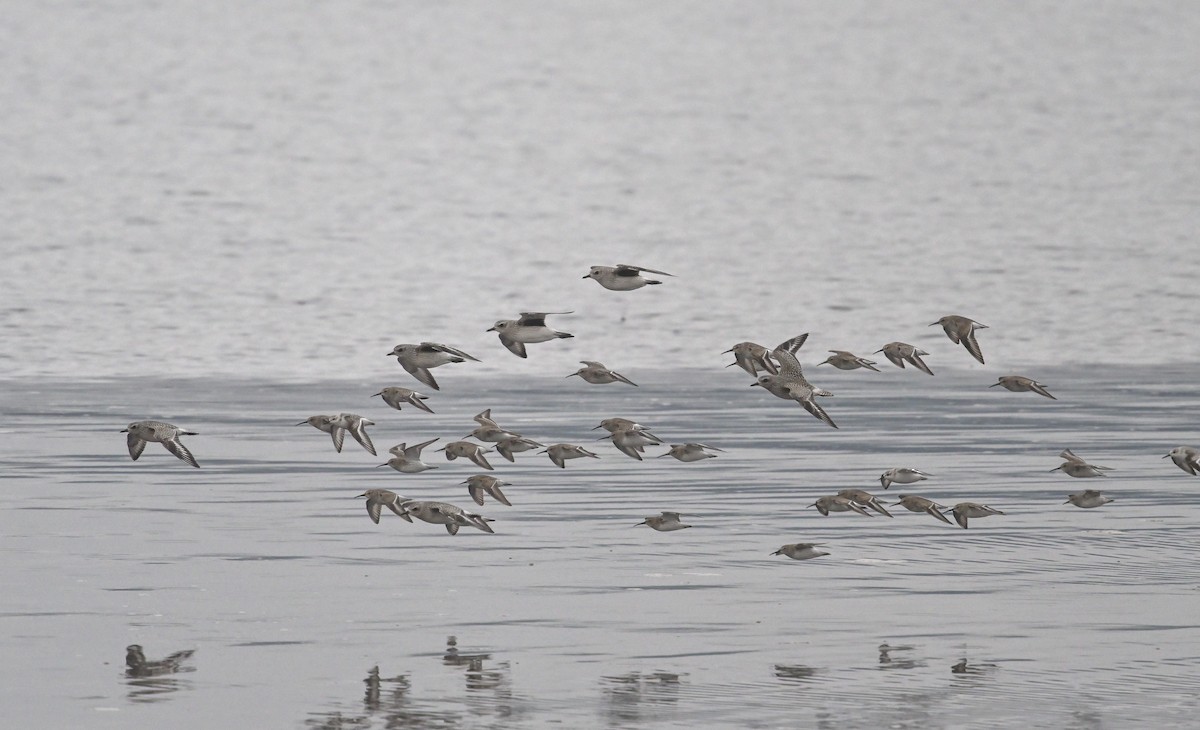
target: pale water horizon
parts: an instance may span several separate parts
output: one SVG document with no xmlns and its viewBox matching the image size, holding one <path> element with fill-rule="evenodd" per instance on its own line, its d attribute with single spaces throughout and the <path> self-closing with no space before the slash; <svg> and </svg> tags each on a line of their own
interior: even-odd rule
<svg viewBox="0 0 1200 730">
<path fill-rule="evenodd" d="M 1200 9 L 1190 3 L 322 3 L 321 1 L 181 4 L 147 0 L 13 4 L 0 31 L 0 696 L 8 719 L 25 727 L 1191 727 L 1200 695 L 1196 480 L 1162 457 L 1177 445 L 1200 446 Z M 492 459 L 513 506 L 474 506 L 461 482 L 476 471 L 431 450 L 464 436 L 485 407 L 504 427 L 597 450 L 563 470 L 536 453 Z M 839 428 L 828 428 L 798 407 L 754 387 L 724 352 L 738 341 L 773 345 L 807 331 L 799 358 Z M 896 508 L 894 517 L 821 516 L 807 505 L 844 488 L 983 503 L 1004 511 L 963 529 Z M 452 502 L 496 521 L 455 535 L 386 513 L 378 526 L 353 497 L 371 487 Z M 716 459 L 684 465 L 649 447 L 644 462 L 620 454 L 592 430 L 603 417 L 640 420 L 669 443 L 699 441 L 724 449 Z M 444 342 L 482 360 L 436 368 L 442 391 L 422 387 L 387 354 L 397 343 Z M 514 357 L 486 330 L 521 311 L 570 312 L 549 319 L 574 338 L 530 345 L 528 359 Z M 158 418 L 199 433 L 184 438 L 202 468 L 193 470 L 156 443 L 131 462 L 121 430 L 131 421 Z M 341 454 L 326 434 L 293 424 L 315 413 L 357 412 L 372 419 L 377 457 L 348 439 Z M 630 263 L 672 273 L 636 292 L 609 292 L 584 276 L 592 265 Z M 438 469 L 413 477 L 378 468 L 391 444 L 440 438 L 426 456 Z M 930 324 L 947 313 L 979 320 L 986 365 Z M 195 648 L 176 672 L 126 677 L 125 647 L 141 644 L 150 660 Z M 904 340 L 929 352 L 934 378 L 874 355 L 884 344 Z M 428 393 L 434 414 L 390 409 L 370 395 L 386 385 Z M 1064 448 L 1113 469 L 1105 479 L 1074 479 L 1053 470 Z M 599 360 L 640 384 L 598 386 L 569 377 L 581 360 Z M 770 554 L 786 542 L 822 542 L 830 555 L 802 563 Z M 841 348 L 879 362 L 880 373 L 816 365 Z M 662 510 L 680 511 L 692 528 L 668 534 L 633 525 Z M 1058 400 L 991 387 L 1002 374 L 1042 381 Z M 911 465 L 935 476 L 883 492 L 879 474 Z M 1062 504 L 1085 487 L 1117 500 L 1096 510 Z"/>
</svg>

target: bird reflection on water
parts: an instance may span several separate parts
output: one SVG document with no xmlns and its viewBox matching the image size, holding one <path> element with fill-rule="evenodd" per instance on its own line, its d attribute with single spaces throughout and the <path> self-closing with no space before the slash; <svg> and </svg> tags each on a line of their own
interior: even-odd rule
<svg viewBox="0 0 1200 730">
<path fill-rule="evenodd" d="M 445 666 L 465 666 L 466 688 L 470 690 L 504 690 L 507 698 L 511 700 L 511 691 L 508 687 L 509 667 L 508 662 L 501 662 L 496 669 L 488 669 L 484 667 L 484 662 L 491 659 L 491 654 L 485 653 L 463 653 L 459 651 L 456 636 L 448 636 L 447 641 L 447 649 L 442 661 Z"/>
<path fill-rule="evenodd" d="M 376 664 L 369 672 L 364 682 L 366 686 L 364 698 L 364 708 L 369 713 L 377 713 L 383 709 L 382 693 L 385 683 L 389 688 L 389 704 L 396 706 L 402 706 L 405 702 L 407 694 L 411 688 L 411 684 L 407 675 L 400 675 L 390 678 L 380 678 L 379 668 Z"/>
<path fill-rule="evenodd" d="M 779 679 L 788 682 L 808 683 L 814 680 L 817 676 L 817 670 L 811 667 L 797 664 L 791 665 L 776 664 L 774 667 L 774 675 Z"/>
<path fill-rule="evenodd" d="M 884 642 L 878 648 L 880 669 L 911 669 L 925 664 L 909 658 L 907 652 L 914 650 L 915 646 L 909 645 L 891 646 Z M 904 653 L 899 656 L 893 656 L 893 653 Z"/>
<path fill-rule="evenodd" d="M 636 671 L 617 676 L 606 676 L 601 678 L 605 707 L 608 718 L 612 723 L 631 723 L 650 720 L 663 709 L 674 706 L 678 702 L 681 675 L 667 672 L 656 672 L 645 674 Z"/>
<path fill-rule="evenodd" d="M 502 719 L 512 717 L 514 702 L 511 687 L 511 670 L 508 662 L 499 662 L 490 667 L 491 653 L 460 651 L 456 636 L 449 636 L 442 660 L 443 667 L 464 669 L 466 695 L 422 695 L 413 691 L 414 682 L 411 671 L 390 677 L 382 677 L 378 665 L 371 668 L 363 682 L 365 686 L 361 713 L 346 708 L 310 714 L 305 726 L 322 730 L 375 726 L 376 718 L 382 718 L 385 727 L 426 727 L 453 728 L 476 725 L 480 718 Z"/>
<path fill-rule="evenodd" d="M 987 662 L 970 662 L 965 656 L 951 667 L 951 673 L 955 675 L 976 677 L 990 675 L 998 669 L 998 665 Z"/>
</svg>

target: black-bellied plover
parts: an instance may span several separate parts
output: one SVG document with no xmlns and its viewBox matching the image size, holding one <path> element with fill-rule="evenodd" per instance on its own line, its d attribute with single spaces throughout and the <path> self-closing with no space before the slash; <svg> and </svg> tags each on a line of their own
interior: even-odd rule
<svg viewBox="0 0 1200 730">
<path fill-rule="evenodd" d="M 1182 470 L 1187 473 L 1193 475 L 1200 475 L 1200 449 L 1184 446 L 1178 446 L 1161 458 L 1171 458 L 1173 462 Z"/>
<path fill-rule="evenodd" d="M 556 339 L 573 338 L 572 334 L 555 330 L 546 325 L 545 317 L 555 314 L 568 314 L 572 312 L 522 312 L 517 320 L 499 320 L 486 331 L 497 331 L 501 343 L 512 353 L 522 358 L 527 358 L 525 344 L 545 342 Z"/>
<path fill-rule="evenodd" d="M 781 343 L 771 354 L 779 364 L 779 372 L 775 375 L 767 374 L 760 376 L 752 386 L 760 386 L 777 397 L 797 402 L 812 415 L 833 428 L 839 428 L 822 407 L 815 402 L 814 396 L 831 396 L 830 392 L 811 385 L 805 378 L 800 364 L 794 352 L 808 335 L 804 334 Z"/>
<path fill-rule="evenodd" d="M 153 420 L 131 422 L 121 433 L 127 433 L 127 447 L 131 458 L 136 461 L 141 455 L 147 443 L 152 442 L 160 443 L 173 455 L 194 467 L 200 467 L 193 455 L 179 439 L 184 435 L 197 435 L 197 432 L 187 431 L 169 423 Z"/>
<path fill-rule="evenodd" d="M 674 276 L 665 272 L 626 264 L 619 264 L 615 266 L 592 266 L 588 274 L 581 278 L 586 279 L 594 279 L 604 288 L 615 291 L 628 291 L 637 289 L 647 285 L 657 285 L 663 283 L 657 280 L 647 279 L 641 276 L 642 272 L 666 276 Z"/>
<path fill-rule="evenodd" d="M 436 390 L 441 390 L 429 369 L 449 363 L 459 363 L 469 360 L 478 362 L 479 360 L 463 351 L 443 344 L 428 342 L 423 342 L 418 344 L 404 343 L 395 346 L 388 356 L 395 356 L 404 369 L 424 384 Z"/>
</svg>

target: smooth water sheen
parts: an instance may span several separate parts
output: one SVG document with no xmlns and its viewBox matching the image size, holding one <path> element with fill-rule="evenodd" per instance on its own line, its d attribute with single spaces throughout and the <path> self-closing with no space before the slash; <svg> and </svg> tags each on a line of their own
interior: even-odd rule
<svg viewBox="0 0 1200 730">
<path fill-rule="evenodd" d="M 1160 456 L 1190 437 L 1200 396 L 1193 370 L 1054 370 L 1045 377 L 1061 401 L 991 389 L 975 374 L 928 375 L 890 368 L 882 373 L 821 371 L 820 383 L 838 393 L 823 402 L 842 429 L 829 429 L 796 406 L 749 387 L 741 371 L 651 374 L 639 388 L 544 378 L 516 387 L 506 380 L 471 379 L 429 400 L 436 413 L 394 412 L 369 397 L 381 383 L 118 380 L 14 388 L 5 408 L 3 537 L 6 592 L 0 676 L 11 720 L 65 727 L 386 726 L 390 723 L 460 727 L 624 726 L 1053 727 L 1187 726 L 1200 708 L 1200 639 L 1195 610 L 1200 584 L 1197 490 L 1200 483 Z M 294 422 L 314 412 L 351 409 L 369 416 L 379 452 L 401 441 L 460 439 L 484 404 L 501 424 L 543 441 L 588 444 L 602 455 L 556 468 L 543 454 L 519 454 L 515 464 L 491 459 L 514 507 L 484 504 L 497 534 L 404 522 L 387 511 L 375 526 L 354 496 L 371 487 L 473 507 L 461 482 L 480 469 L 427 450 L 438 470 L 401 476 L 351 442 L 336 454 L 327 435 Z M 919 493 L 947 505 L 970 499 L 1008 514 L 972 521 L 969 531 L 896 508 L 894 518 L 816 513 L 814 498 L 847 487 L 867 488 L 892 503 L 895 493 Z M 719 458 L 686 465 L 669 458 L 634 461 L 597 438 L 591 427 L 612 414 L 639 419 L 672 443 L 695 439 L 727 450 Z M 193 470 L 153 443 L 137 463 L 129 461 L 120 429 L 131 415 L 160 415 L 201 433 L 185 439 L 203 467 Z M 140 642 L 152 658 L 195 647 L 190 672 L 149 680 L 123 678 L 123 646 Z M 1063 446 L 1113 470 L 1108 478 L 1084 480 L 1051 471 Z M 878 474 L 900 464 L 936 475 L 919 484 L 879 489 Z M 800 563 L 769 553 L 796 540 L 822 542 L 830 556 Z M 662 510 L 680 511 L 692 529 L 662 534 L 634 524 Z M 1117 501 L 1094 511 L 1063 504 L 1066 494 L 1089 487 L 1102 488 Z"/>
<path fill-rule="evenodd" d="M 508 358 L 486 328 L 521 311 L 576 311 L 556 324 L 579 338 L 576 348 L 538 347 L 551 371 L 596 358 L 615 368 L 716 364 L 713 354 L 745 339 L 774 344 L 805 330 L 821 336 L 819 347 L 871 352 L 896 339 L 923 346 L 944 336 L 926 325 L 951 312 L 973 317 L 1003 334 L 1004 348 L 981 341 L 990 363 L 1006 369 L 1066 363 L 1190 363 L 1199 360 L 1196 232 L 1200 227 L 1200 91 L 1191 81 L 1199 69 L 1200 8 L 1191 3 L 1061 2 L 1021 5 L 944 2 L 733 3 L 705 2 L 410 3 L 289 1 L 179 3 L 110 0 L 85 4 L 9 3 L 0 41 L 8 72 L 0 78 L 0 123 L 6 142 L 0 218 L 1 371 L 26 376 L 173 374 L 304 379 L 367 378 L 384 371 L 382 358 L 397 342 L 443 341 L 482 357 L 487 372 L 543 372 Z M 622 295 L 581 279 L 591 264 L 631 263 L 674 273 L 664 285 Z"/>
<path fill-rule="evenodd" d="M 1194 726 L 1200 704 L 1198 479 L 1160 458 L 1179 444 L 1200 446 L 1200 318 L 1196 234 L 1200 227 L 1200 5 L 1180 2 L 513 2 L 395 3 L 361 0 L 15 2 L 0 29 L 0 510 L 0 701 L 6 724 L 25 727 L 1065 727 Z M 514 507 L 484 505 L 497 534 L 405 523 L 389 512 L 374 526 L 353 496 L 375 486 L 470 507 L 461 460 L 415 477 L 375 468 L 392 443 L 460 439 L 489 406 L 501 424 L 541 440 L 578 442 L 602 454 L 558 469 L 536 453 L 493 462 Z M 921 515 L 821 517 L 806 504 L 845 487 L 877 489 L 879 472 L 905 464 L 937 476 L 891 492 L 982 502 L 1007 512 L 960 529 Z M 720 352 L 745 339 L 769 345 L 811 331 L 800 357 L 840 431 L 759 390 Z M 668 442 L 701 441 L 727 450 L 704 463 L 627 459 L 590 429 L 617 414 L 650 424 Z M 399 343 L 429 340 L 463 348 L 483 361 L 438 368 L 441 393 L 422 388 L 385 354 Z M 934 378 L 881 361 L 882 373 L 814 367 L 834 348 L 869 354 L 895 339 L 927 349 Z M 550 320 L 575 338 L 531 345 L 527 361 L 505 352 L 488 326 L 528 310 L 569 311 Z M 198 471 L 153 444 L 130 462 L 121 427 L 151 417 L 189 428 Z M 316 413 L 368 415 L 380 457 L 293 423 Z M 671 271 L 661 286 L 613 293 L 582 277 L 591 265 L 618 262 Z M 127 679 L 123 647 L 135 642 L 153 659 L 196 648 L 177 673 Z M 952 312 L 980 320 L 981 366 L 930 323 Z M 437 414 L 391 410 L 369 395 L 390 384 L 422 389 Z M 1077 480 L 1052 470 L 1063 447 L 1115 470 L 1105 479 Z M 568 376 L 581 360 L 600 360 L 641 385 L 590 386 Z M 1060 401 L 986 387 L 1013 372 L 1043 381 Z M 662 510 L 681 511 L 694 528 L 662 534 L 634 524 Z M 823 542 L 830 556 L 800 563 L 769 553 L 792 541 Z M 1066 494 L 1099 486 L 1118 500 L 1095 511 L 1063 505 Z"/>
</svg>

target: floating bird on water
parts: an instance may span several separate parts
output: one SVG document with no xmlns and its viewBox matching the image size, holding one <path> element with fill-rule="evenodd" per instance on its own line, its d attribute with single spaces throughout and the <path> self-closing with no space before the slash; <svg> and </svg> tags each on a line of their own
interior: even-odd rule
<svg viewBox="0 0 1200 730">
<path fill-rule="evenodd" d="M 563 338 L 573 338 L 572 334 L 555 330 L 545 325 L 545 317 L 555 314 L 568 314 L 572 312 L 521 312 L 518 320 L 498 320 L 488 331 L 497 331 L 501 343 L 512 353 L 522 358 L 527 358 L 525 344 L 542 342 Z"/>
<path fill-rule="evenodd" d="M 397 410 L 402 410 L 402 404 L 408 404 L 429 413 L 433 413 L 430 407 L 423 402 L 429 397 L 407 388 L 399 387 L 386 387 L 371 397 L 381 396 L 388 405 Z"/>
<path fill-rule="evenodd" d="M 406 512 L 400 506 L 406 499 L 389 490 L 381 489 L 370 489 L 355 498 L 366 498 L 366 508 L 369 516 L 375 524 L 379 524 L 383 506 L 389 508 L 392 512 L 411 523 L 411 519 Z"/>
<path fill-rule="evenodd" d="M 888 470 L 881 474 L 879 479 L 885 491 L 892 483 L 907 484 L 913 483 L 924 480 L 933 475 L 926 473 L 916 469 L 905 467 L 896 467 Z"/>
<path fill-rule="evenodd" d="M 565 377 L 579 376 L 586 382 L 594 384 L 605 384 L 617 382 L 625 383 L 636 387 L 637 384 L 620 374 L 595 361 L 579 361 L 586 366 Z"/>
<path fill-rule="evenodd" d="M 1099 507 L 1111 502 L 1116 501 L 1112 498 L 1104 495 L 1100 491 L 1088 489 L 1082 492 L 1068 495 L 1067 501 L 1062 504 L 1072 504 L 1078 507 L 1087 509 Z"/>
<path fill-rule="evenodd" d="M 957 315 L 949 315 L 941 317 L 937 322 L 929 324 L 929 326 L 941 325 L 949 339 L 956 344 L 961 344 L 979 363 L 984 364 L 984 359 L 974 333 L 976 329 L 983 329 L 987 326 L 965 317 Z"/>
<path fill-rule="evenodd" d="M 417 344 L 397 344 L 388 355 L 395 356 L 404 369 L 424 384 L 436 390 L 441 390 L 429 369 L 449 363 L 459 363 L 469 360 L 478 362 L 479 360 L 463 351 L 443 344 L 428 342 Z"/>
<path fill-rule="evenodd" d="M 619 264 L 615 266 L 592 266 L 588 274 L 581 278 L 586 279 L 594 279 L 604 288 L 615 291 L 628 291 L 637 289 L 647 285 L 657 285 L 663 283 L 657 280 L 647 279 L 641 276 L 642 272 L 666 276 L 674 276 L 665 272 L 626 264 Z"/>
<path fill-rule="evenodd" d="M 952 510 L 956 522 L 964 529 L 968 529 L 968 518 L 981 518 L 994 515 L 1004 515 L 1005 513 L 985 505 L 969 502 L 962 502 L 955 505 Z"/>
<path fill-rule="evenodd" d="M 790 558 L 796 560 L 807 560 L 829 555 L 829 553 L 816 550 L 820 543 L 797 543 L 783 545 L 776 551 L 770 554 L 775 555 L 785 555 Z"/>
<path fill-rule="evenodd" d="M 681 523 L 681 514 L 676 512 L 663 511 L 660 515 L 648 517 L 644 520 L 635 526 L 646 525 L 657 531 L 673 531 L 692 527 L 693 526 Z"/>
<path fill-rule="evenodd" d="M 160 660 L 148 661 L 145 656 L 143 647 L 137 644 L 133 644 L 126 647 L 126 676 L 134 678 L 142 678 L 169 674 L 178 672 L 181 668 L 182 663 L 194 654 L 196 650 L 186 650 L 175 652 Z"/>
<path fill-rule="evenodd" d="M 1033 392 L 1048 398 L 1057 400 L 1053 395 L 1049 393 L 1045 386 L 1028 377 L 1017 375 L 1011 375 L 1007 376 L 1000 376 L 997 382 L 988 387 L 1000 386 L 1012 392 Z"/>
<path fill-rule="evenodd" d="M 127 433 L 127 446 L 131 458 L 136 461 L 141 455 L 147 443 L 152 442 L 161 443 L 167 450 L 178 458 L 194 467 L 200 467 L 193 455 L 179 439 L 184 435 L 198 435 L 197 432 L 186 431 L 172 424 L 154 420 L 131 422 L 121 433 Z"/>
<path fill-rule="evenodd" d="M 1181 469 L 1191 475 L 1200 475 L 1200 449 L 1184 446 L 1175 447 L 1175 448 L 1162 458 L 1171 458 L 1173 462 Z"/>
<path fill-rule="evenodd" d="M 875 352 L 884 354 L 887 359 L 903 370 L 906 362 L 929 375 L 934 374 L 921 357 L 930 354 L 909 344 L 901 342 L 892 342 Z"/>
<path fill-rule="evenodd" d="M 878 368 L 874 367 L 877 364 L 873 361 L 857 356 L 850 352 L 837 350 L 828 350 L 834 354 L 818 365 L 829 364 L 841 370 L 852 370 L 860 368 L 865 368 L 876 372 L 880 372 Z"/>
</svg>

